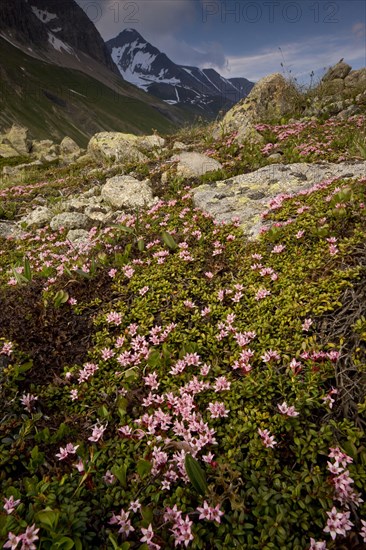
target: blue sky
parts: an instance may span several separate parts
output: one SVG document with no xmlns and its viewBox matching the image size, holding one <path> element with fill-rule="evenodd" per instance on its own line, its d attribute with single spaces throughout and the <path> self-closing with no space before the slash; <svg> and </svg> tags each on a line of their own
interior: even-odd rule
<svg viewBox="0 0 366 550">
<path fill-rule="evenodd" d="M 114 37 L 125 28 L 135 28 L 149 41 L 168 55 L 174 62 L 202 67 L 213 67 L 226 77 L 243 76 L 255 81 L 272 72 L 289 72 L 300 81 L 306 81 L 313 70 L 317 76 L 322 75 L 325 69 L 343 57 L 354 69 L 366 66 L 366 3 L 362 0 L 300 0 L 296 1 L 278 0 L 100 0 L 77 0 L 97 27 L 105 40 Z"/>
</svg>

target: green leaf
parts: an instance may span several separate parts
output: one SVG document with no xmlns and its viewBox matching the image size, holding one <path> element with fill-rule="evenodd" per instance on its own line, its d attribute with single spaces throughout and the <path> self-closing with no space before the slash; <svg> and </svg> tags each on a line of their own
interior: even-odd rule
<svg viewBox="0 0 366 550">
<path fill-rule="evenodd" d="M 24 260 L 24 276 L 28 282 L 32 280 L 32 275 L 30 263 L 27 257 L 25 257 Z"/>
<path fill-rule="evenodd" d="M 113 466 L 111 470 L 112 474 L 116 477 L 124 489 L 125 488 L 127 487 L 127 467 L 124 463 L 122 466 L 116 466 L 118 465 Z"/>
<path fill-rule="evenodd" d="M 162 233 L 162 237 L 165 244 L 172 250 L 176 250 L 178 247 L 177 243 L 176 242 L 170 233 L 163 231 Z"/>
<path fill-rule="evenodd" d="M 45 526 L 47 526 L 54 530 L 56 527 L 58 523 L 60 513 L 57 511 L 53 510 L 50 508 L 46 508 L 46 509 L 37 513 L 36 516 L 39 522 L 41 523 Z"/>
<path fill-rule="evenodd" d="M 143 239 L 139 239 L 137 242 L 137 245 L 140 252 L 143 252 L 145 249 L 145 244 Z"/>
<path fill-rule="evenodd" d="M 133 234 L 134 232 L 134 230 L 130 227 L 125 226 L 123 225 L 119 225 L 118 228 L 121 231 L 129 234 Z"/>
<path fill-rule="evenodd" d="M 205 473 L 201 467 L 199 463 L 191 454 L 187 453 L 185 459 L 185 468 L 188 476 L 193 486 L 197 492 L 204 496 L 207 490 L 207 483 Z"/>
<path fill-rule="evenodd" d="M 67 302 L 69 298 L 69 294 L 65 291 L 63 290 L 61 290 L 57 292 L 54 297 L 54 306 L 57 308 L 61 306 L 63 304 Z"/>
<path fill-rule="evenodd" d="M 152 350 L 149 355 L 148 360 L 147 362 L 149 366 L 153 367 L 157 367 L 160 363 L 161 361 L 160 354 L 158 350 Z"/>
<path fill-rule="evenodd" d="M 126 415 L 127 409 L 128 401 L 125 397 L 121 396 L 119 396 L 117 402 L 117 406 L 119 415 L 122 417 Z"/>
<path fill-rule="evenodd" d="M 152 464 L 148 461 L 144 459 L 140 459 L 137 464 L 137 472 L 141 478 L 145 477 L 147 475 L 151 472 L 152 466 Z"/>
<path fill-rule="evenodd" d="M 98 408 L 97 413 L 98 417 L 102 418 L 104 419 L 109 417 L 110 415 L 110 413 L 105 405 L 102 405 L 102 406 Z"/>
<path fill-rule="evenodd" d="M 70 538 L 65 536 L 61 537 L 58 541 L 53 543 L 51 550 L 53 550 L 53 548 L 63 550 L 70 550 L 75 547 L 74 546 L 74 541 Z"/>
</svg>

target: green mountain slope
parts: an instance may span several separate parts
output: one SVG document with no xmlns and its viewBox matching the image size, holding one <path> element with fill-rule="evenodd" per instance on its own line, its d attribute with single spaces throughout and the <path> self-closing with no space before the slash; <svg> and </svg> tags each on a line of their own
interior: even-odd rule
<svg viewBox="0 0 366 550">
<path fill-rule="evenodd" d="M 12 126 L 13 121 L 30 129 L 32 137 L 36 139 L 51 138 L 58 141 L 68 134 L 80 145 L 85 146 L 90 136 L 97 132 L 110 130 L 135 133 L 151 133 L 152 129 L 156 129 L 160 132 L 169 132 L 186 118 L 183 112 L 169 107 L 163 103 L 148 96 L 115 76 L 112 87 L 76 70 L 59 67 L 29 56 L 6 41 L 0 38 L 0 127 Z"/>
</svg>

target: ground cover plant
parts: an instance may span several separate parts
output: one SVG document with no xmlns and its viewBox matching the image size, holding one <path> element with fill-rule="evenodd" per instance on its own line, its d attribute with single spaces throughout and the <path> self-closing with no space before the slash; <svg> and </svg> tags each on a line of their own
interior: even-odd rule
<svg viewBox="0 0 366 550">
<path fill-rule="evenodd" d="M 282 195 L 271 201 L 263 218 L 266 228 L 257 242 L 247 242 L 237 221 L 222 226 L 193 206 L 189 189 L 199 181 L 171 181 L 159 190 L 160 201 L 147 211 L 125 213 L 113 227 L 90 229 L 88 241 L 78 247 L 67 240 L 65 231 L 38 230 L 25 232 L 21 240 L 8 239 L 0 241 L 0 387 L 1 409 L 0 440 L 0 541 L 5 548 L 42 549 L 219 549 L 282 549 L 363 548 L 366 541 L 365 352 L 366 333 L 365 270 L 365 180 L 326 180 L 295 196 Z M 83 189 L 91 182 L 83 171 L 54 170 L 19 195 L 32 198 L 39 182 L 45 194 Z M 289 125 L 260 129 L 273 140 L 304 140 L 308 125 L 291 134 Z M 212 146 L 222 158 L 229 147 L 238 147 L 225 135 Z M 346 154 L 334 138 L 322 158 Z M 330 123 L 310 127 L 320 135 L 339 127 Z M 235 152 L 227 169 L 236 171 L 242 159 Z M 267 163 L 266 150 L 257 154 Z M 146 177 L 143 166 L 133 168 Z M 295 143 L 288 141 L 288 153 Z"/>
</svg>

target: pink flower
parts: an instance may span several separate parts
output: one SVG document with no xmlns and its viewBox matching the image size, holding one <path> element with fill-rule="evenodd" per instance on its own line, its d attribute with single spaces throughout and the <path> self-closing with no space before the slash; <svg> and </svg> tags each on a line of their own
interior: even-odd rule
<svg viewBox="0 0 366 550">
<path fill-rule="evenodd" d="M 107 315 L 106 319 L 108 323 L 117 325 L 117 326 L 121 324 L 122 320 L 122 316 L 120 313 L 113 311 Z"/>
<path fill-rule="evenodd" d="M 92 436 L 89 437 L 88 440 L 94 442 L 98 442 L 102 437 L 107 426 L 104 426 L 98 423 L 93 426 Z"/>
<path fill-rule="evenodd" d="M 143 536 L 140 540 L 140 542 L 146 542 L 149 546 L 149 544 L 152 540 L 154 536 L 154 534 L 151 523 L 148 527 L 147 529 L 146 529 L 142 527 L 141 530 Z"/>
<path fill-rule="evenodd" d="M 274 436 L 270 435 L 270 434 L 269 430 L 265 429 L 265 430 L 258 429 L 258 432 L 260 436 L 262 439 L 263 443 L 266 447 L 273 448 L 277 443 L 275 440 Z"/>
<path fill-rule="evenodd" d="M 107 360 L 113 357 L 115 354 L 113 350 L 109 348 L 103 348 L 101 352 L 102 358 L 103 360 Z"/>
<path fill-rule="evenodd" d="M 21 501 L 20 499 L 16 500 L 15 501 L 13 496 L 11 496 L 7 499 L 8 498 L 4 497 L 4 509 L 7 513 L 8 515 L 12 513 L 20 503 Z"/>
<path fill-rule="evenodd" d="M 324 532 L 328 532 L 333 540 L 336 538 L 337 534 L 345 536 L 347 531 L 350 530 L 353 525 L 349 520 L 350 512 L 337 512 L 337 510 L 334 506 L 331 511 L 327 512 L 328 518 L 326 527 L 324 528 Z"/>
<path fill-rule="evenodd" d="M 322 541 L 320 541 L 316 542 L 315 539 L 311 538 L 310 539 L 310 545 L 309 550 L 326 550 L 326 542 Z"/>
<path fill-rule="evenodd" d="M 299 415 L 299 413 L 295 410 L 294 406 L 290 406 L 290 408 L 285 401 L 281 404 L 283 405 L 277 405 L 278 408 L 281 413 L 290 417 L 294 417 Z"/>
<path fill-rule="evenodd" d="M 366 543 L 366 521 L 361 519 L 362 527 L 359 533 L 365 543 Z"/>
<path fill-rule="evenodd" d="M 78 390 L 76 389 L 74 389 L 70 391 L 70 396 L 72 401 L 74 401 L 78 399 Z"/>
<path fill-rule="evenodd" d="M 122 269 L 126 277 L 130 279 L 133 275 L 135 271 L 130 265 L 124 265 Z"/>
<path fill-rule="evenodd" d="M 212 418 L 227 417 L 229 412 L 229 410 L 225 409 L 225 407 L 224 403 L 220 402 L 215 402 L 213 403 L 209 403 L 208 408 Z"/>
<path fill-rule="evenodd" d="M 13 343 L 11 342 L 5 342 L 3 345 L 1 351 L 0 349 L 0 354 L 3 354 L 9 356 L 12 354 L 13 350 Z"/>
<path fill-rule="evenodd" d="M 261 355 L 263 362 L 269 362 L 272 360 L 279 360 L 280 358 L 280 353 L 276 351 L 271 349 L 267 351 L 266 351 L 262 357 Z"/>
<path fill-rule="evenodd" d="M 302 325 L 302 330 L 307 332 L 308 331 L 310 327 L 313 323 L 312 319 L 308 318 L 309 319 L 305 319 L 304 323 Z"/>
<path fill-rule="evenodd" d="M 135 513 L 141 508 L 141 505 L 139 500 L 138 499 L 135 501 L 131 501 L 129 509 Z"/>
<path fill-rule="evenodd" d="M 285 245 L 279 244 L 281 245 L 275 245 L 271 252 L 272 254 L 275 253 L 277 254 L 280 253 L 286 248 Z"/>
<path fill-rule="evenodd" d="M 108 485 L 109 485 L 113 484 L 116 478 L 115 477 L 112 473 L 111 471 L 107 470 L 104 476 L 103 477 L 104 482 Z"/>
<path fill-rule="evenodd" d="M 37 400 L 38 400 L 38 397 L 28 393 L 29 394 L 23 394 L 20 400 L 28 412 L 31 412 L 33 407 L 33 403 Z"/>
<path fill-rule="evenodd" d="M 271 294 L 271 292 L 264 288 L 260 288 L 257 292 L 255 296 L 255 299 L 258 301 L 263 299 L 267 296 Z"/>
<path fill-rule="evenodd" d="M 7 542 L 3 545 L 3 548 L 11 548 L 9 549 L 14 550 L 17 548 L 18 544 L 22 539 L 21 540 L 21 536 L 17 536 L 11 532 L 8 533 L 8 538 Z"/>
</svg>

